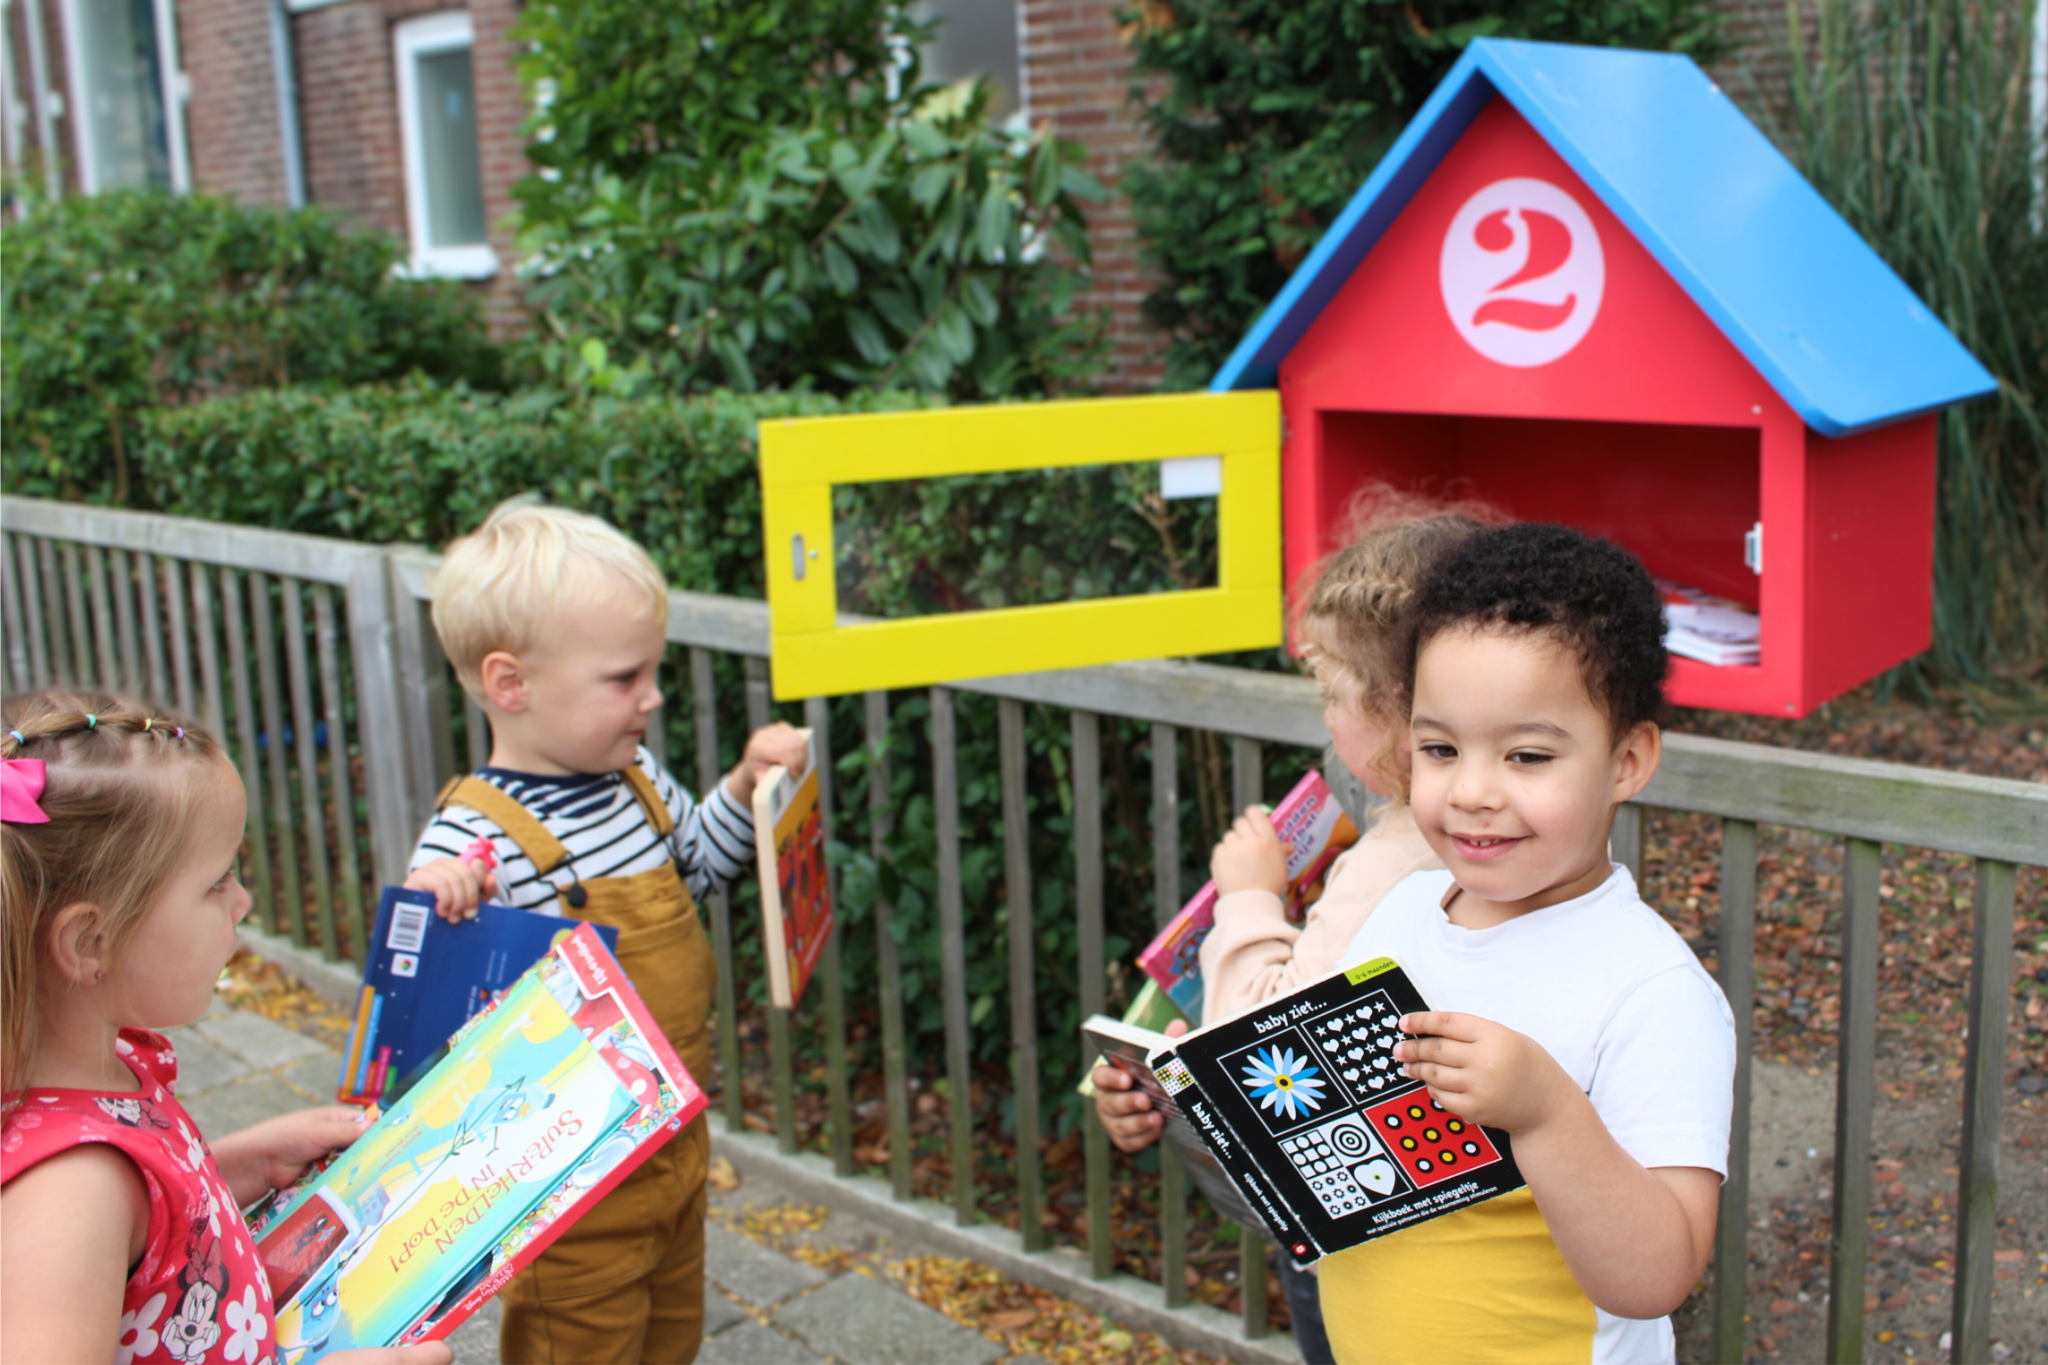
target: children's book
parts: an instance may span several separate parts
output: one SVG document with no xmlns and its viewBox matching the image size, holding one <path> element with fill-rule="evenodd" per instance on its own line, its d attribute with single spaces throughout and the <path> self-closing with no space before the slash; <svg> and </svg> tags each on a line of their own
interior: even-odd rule
<svg viewBox="0 0 2048 1365">
<path fill-rule="evenodd" d="M 1741 603 L 1667 580 L 1657 579 L 1666 623 L 1665 645 L 1666 651 L 1716 666 L 1756 665 L 1760 660 L 1760 617 Z"/>
<path fill-rule="evenodd" d="M 800 779 L 780 765 L 768 770 L 755 789 L 753 804 L 765 943 L 771 1001 L 776 1008 L 791 1009 L 801 997 L 834 926 L 824 840 L 815 745 L 809 728 L 800 731 L 812 748 Z"/>
<path fill-rule="evenodd" d="M 1359 832 L 1335 798 L 1319 772 L 1309 771 L 1270 815 L 1272 825 L 1287 850 L 1287 889 L 1283 898 L 1290 918 L 1298 923 L 1321 894 L 1328 869 L 1340 853 L 1358 840 Z M 1213 881 L 1206 883 L 1138 957 L 1139 966 L 1159 984 L 1188 1018 L 1198 1021 L 1202 1015 L 1203 989 L 1198 955 L 1202 943 L 1212 928 L 1218 895 Z"/>
<path fill-rule="evenodd" d="M 1162 1035 L 1175 1019 L 1193 1025 L 1159 986 L 1157 982 L 1147 978 L 1122 1017 L 1122 1023 Z M 1092 1065 L 1083 1074 L 1077 1093 L 1092 1100 L 1097 1092 L 1091 1076 Z M 1106 1055 L 1097 1057 L 1095 1065 L 1110 1064 L 1111 1059 Z"/>
<path fill-rule="evenodd" d="M 703 1097 L 592 925 L 578 923 L 495 1002 L 461 1028 L 446 1056 L 349 1147 L 305 1183 L 271 1197 L 251 1222 L 277 1307 L 275 1322 L 280 1365 L 311 1365 L 333 1351 L 443 1338 L 706 1106 Z"/>
<path fill-rule="evenodd" d="M 1423 1083 L 1405 1078 L 1393 1055 L 1402 1016 L 1430 1008 L 1395 961 L 1381 957 L 1231 1019 L 1173 1040 L 1097 1015 L 1084 1025 L 1089 1044 L 1103 1047 L 1115 1066 L 1147 1068 L 1169 1101 L 1167 1134 L 1182 1128 L 1202 1145 L 1243 1201 L 1300 1264 L 1524 1186 L 1506 1133 L 1469 1122 L 1436 1104 Z"/>
<path fill-rule="evenodd" d="M 355 1022 L 344 1056 L 336 1097 L 343 1103 L 362 1105 L 386 1100 L 400 1083 L 432 1059 L 465 1021 L 484 1009 L 576 926 L 576 921 L 490 904 L 481 905 L 476 919 L 452 924 L 435 914 L 433 894 L 385 886 L 370 944 Z M 594 925 L 609 950 L 616 947 L 617 929 Z"/>
</svg>

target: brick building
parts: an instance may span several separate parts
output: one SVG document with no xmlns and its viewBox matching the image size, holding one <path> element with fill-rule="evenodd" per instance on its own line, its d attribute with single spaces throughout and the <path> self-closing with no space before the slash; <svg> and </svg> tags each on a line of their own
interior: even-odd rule
<svg viewBox="0 0 2048 1365">
<path fill-rule="evenodd" d="M 526 111 L 506 37 L 518 0 L 0 0 L 0 125 L 10 172 L 40 179 L 53 191 L 92 191 L 126 183 L 203 189 L 262 204 L 324 203 L 404 241 L 413 270 L 469 279 L 486 292 L 494 325 L 515 328 L 522 317 L 511 227 L 511 186 L 527 171 L 519 130 Z M 1130 94 L 1134 76 L 1118 15 L 1128 0 L 922 0 L 925 12 L 946 19 L 925 63 L 941 80 L 983 71 L 1004 88 L 1004 102 L 1090 150 L 1090 167 L 1113 195 L 1090 212 L 1096 279 L 1090 303 L 1113 310 L 1113 354 L 1103 387 L 1116 391 L 1148 388 L 1161 374 L 1162 339 L 1143 325 L 1139 308 L 1149 288 L 1128 202 L 1116 191 L 1127 165 L 1148 149 Z M 1785 12 L 1777 0 L 1722 0 L 1738 50 L 1739 84 L 1781 98 L 1784 74 L 1767 60 Z"/>
</svg>

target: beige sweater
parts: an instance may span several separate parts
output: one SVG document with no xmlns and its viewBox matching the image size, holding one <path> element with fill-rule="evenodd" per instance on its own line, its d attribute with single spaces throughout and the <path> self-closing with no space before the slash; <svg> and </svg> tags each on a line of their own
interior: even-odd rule
<svg viewBox="0 0 2048 1365">
<path fill-rule="evenodd" d="M 1404 802 L 1389 809 L 1332 867 L 1323 895 L 1309 910 L 1300 928 L 1287 921 L 1281 897 L 1264 890 L 1238 891 L 1218 898 L 1214 926 L 1200 948 L 1200 968 L 1204 984 L 1203 1025 L 1215 1024 L 1333 973 L 1358 930 L 1388 891 L 1413 872 L 1441 869 L 1443 865 L 1421 836 L 1410 808 Z"/>
</svg>

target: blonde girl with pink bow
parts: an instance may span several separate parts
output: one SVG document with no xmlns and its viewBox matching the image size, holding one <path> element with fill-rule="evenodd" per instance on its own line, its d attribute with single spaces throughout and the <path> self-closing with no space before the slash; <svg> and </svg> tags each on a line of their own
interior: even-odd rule
<svg viewBox="0 0 2048 1365">
<path fill-rule="evenodd" d="M 240 779 L 212 735 L 113 696 L 46 692 L 8 701 L 0 741 L 0 1129 L 0 1355 L 10 1361 L 113 1361 L 120 1365 L 265 1365 L 276 1357 L 270 1292 L 239 1209 L 363 1131 L 360 1112 L 336 1106 L 288 1114 L 208 1144 L 176 1098 L 176 1053 L 161 1031 L 204 1016 L 251 899 L 236 877 L 247 804 Z M 448 1365 L 448 1347 L 438 1344 L 327 1356 L 350 1365 Z"/>
</svg>

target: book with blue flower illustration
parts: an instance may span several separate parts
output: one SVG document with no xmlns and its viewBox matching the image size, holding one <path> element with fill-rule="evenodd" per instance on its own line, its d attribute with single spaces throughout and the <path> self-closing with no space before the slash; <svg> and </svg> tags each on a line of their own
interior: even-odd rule
<svg viewBox="0 0 2048 1365">
<path fill-rule="evenodd" d="M 1431 1008 L 1395 961 L 1381 957 L 1210 1027 L 1173 1039 L 1097 1015 L 1085 1024 L 1087 1040 L 1121 1068 L 1150 1070 L 1170 1138 L 1198 1140 L 1244 1204 L 1299 1264 L 1524 1186 L 1506 1133 L 1469 1122 L 1436 1104 L 1422 1083 L 1405 1078 L 1393 1056 L 1402 1016 Z M 1189 1166 L 1207 1189 L 1200 1163 Z"/>
<path fill-rule="evenodd" d="M 444 1337 L 705 1107 L 705 1100 L 592 925 L 579 924 L 451 1040 L 448 1054 L 358 1139 L 309 1180 L 270 1199 L 251 1222 L 277 1307 L 275 1322 L 280 1365 L 311 1365 L 331 1352 Z"/>
</svg>

